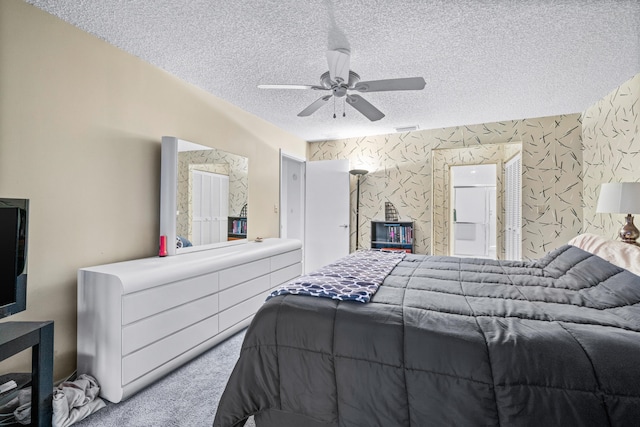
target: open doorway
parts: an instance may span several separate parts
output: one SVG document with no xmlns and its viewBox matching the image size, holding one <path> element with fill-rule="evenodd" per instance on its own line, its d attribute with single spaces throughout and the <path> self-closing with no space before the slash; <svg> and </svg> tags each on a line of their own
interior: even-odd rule
<svg viewBox="0 0 640 427">
<path fill-rule="evenodd" d="M 304 243 L 305 192 L 305 161 L 281 152 L 280 213 L 280 237 L 284 238 L 297 239 Z"/>
<path fill-rule="evenodd" d="M 308 162 L 281 152 L 280 175 L 280 237 L 301 240 L 303 244 L 303 266 L 305 272 L 311 272 L 342 257 L 349 253 L 349 160 L 331 160 Z"/>
<path fill-rule="evenodd" d="M 468 257 L 476 257 L 497 259 L 497 209 L 496 184 L 497 169 L 496 164 L 481 164 L 479 165 L 464 165 L 451 167 L 451 205 L 451 223 L 455 226 L 451 227 L 452 240 L 451 254 L 455 256 Z"/>
<path fill-rule="evenodd" d="M 459 148 L 441 149 L 432 149 L 432 197 L 431 203 L 432 225 L 431 255 L 453 255 L 453 231 L 454 227 L 452 209 L 453 197 L 451 168 L 457 166 L 466 166 L 490 164 L 496 165 L 496 252 L 496 259 L 505 259 L 505 215 L 509 215 L 510 209 L 505 204 L 505 163 L 521 153 L 522 145 L 518 142 L 487 144 Z M 515 182 L 512 189 L 519 194 L 521 190 L 521 185 Z M 518 234 L 513 240 L 519 240 Z M 519 241 L 514 244 L 520 245 Z M 517 199 L 514 203 L 518 205 Z"/>
</svg>

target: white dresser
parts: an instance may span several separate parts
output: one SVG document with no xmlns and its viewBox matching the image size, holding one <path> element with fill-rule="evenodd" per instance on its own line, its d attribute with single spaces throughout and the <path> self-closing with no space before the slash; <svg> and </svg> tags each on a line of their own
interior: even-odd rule
<svg viewBox="0 0 640 427">
<path fill-rule="evenodd" d="M 156 257 L 85 268 L 78 270 L 78 305 L 77 364 L 78 374 L 86 373 L 95 377 L 101 388 L 101 396 L 114 403 L 121 401 L 247 326 L 273 288 L 301 274 L 301 242 L 289 239 L 265 239 L 262 243 L 255 242 L 161 258 Z"/>
</svg>

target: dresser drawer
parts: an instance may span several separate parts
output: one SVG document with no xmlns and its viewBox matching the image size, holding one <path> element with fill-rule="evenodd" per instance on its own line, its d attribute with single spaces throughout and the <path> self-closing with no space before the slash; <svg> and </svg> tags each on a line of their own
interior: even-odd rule
<svg viewBox="0 0 640 427">
<path fill-rule="evenodd" d="M 156 314 L 177 306 L 217 292 L 219 280 L 218 271 L 210 274 L 188 278 L 181 281 L 159 286 L 155 288 L 151 289 L 124 295 L 122 303 L 122 324 L 126 325 L 149 316 Z"/>
<path fill-rule="evenodd" d="M 230 308 L 224 311 L 221 311 L 219 315 L 220 319 L 220 332 L 251 316 L 255 315 L 258 309 L 262 306 L 270 292 L 266 291 Z"/>
<path fill-rule="evenodd" d="M 247 281 L 254 278 L 268 274 L 270 271 L 270 258 L 266 258 L 226 269 L 219 272 L 220 278 L 220 290 L 228 288 Z"/>
<path fill-rule="evenodd" d="M 278 270 L 296 263 L 301 263 L 302 251 L 300 249 L 288 252 L 271 257 L 271 271 Z"/>
<path fill-rule="evenodd" d="M 271 283 L 269 275 L 265 275 L 254 279 L 250 280 L 239 285 L 224 290 L 220 292 L 219 309 L 222 311 L 251 298 L 270 289 Z"/>
<path fill-rule="evenodd" d="M 213 294 L 198 300 L 195 300 L 128 325 L 123 328 L 122 337 L 122 354 L 126 355 L 153 343 L 180 330 L 218 313 L 218 304 L 219 294 Z M 212 335 L 218 332 L 211 330 Z"/>
<path fill-rule="evenodd" d="M 169 336 L 127 356 L 122 359 L 122 385 L 125 385 L 155 369 L 190 349 L 195 347 L 218 333 L 218 316 L 213 316 L 198 323 Z"/>
<path fill-rule="evenodd" d="M 302 265 L 299 263 L 278 270 L 271 273 L 271 287 L 273 288 L 285 283 L 296 278 L 301 275 L 302 271 Z"/>
</svg>

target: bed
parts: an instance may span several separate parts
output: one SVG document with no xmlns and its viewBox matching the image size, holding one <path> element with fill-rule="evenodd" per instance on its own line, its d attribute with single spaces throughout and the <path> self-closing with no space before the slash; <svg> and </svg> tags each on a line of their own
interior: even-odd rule
<svg viewBox="0 0 640 427">
<path fill-rule="evenodd" d="M 382 426 L 516 426 L 639 425 L 640 413 L 640 277 L 578 247 L 567 244 L 534 261 L 516 262 L 407 254 L 391 270 L 368 303 L 286 293 L 269 299 L 257 314 L 246 333 L 241 353 L 218 407 L 213 427 L 243 426 L 248 416 L 255 415 L 257 427 Z"/>
</svg>

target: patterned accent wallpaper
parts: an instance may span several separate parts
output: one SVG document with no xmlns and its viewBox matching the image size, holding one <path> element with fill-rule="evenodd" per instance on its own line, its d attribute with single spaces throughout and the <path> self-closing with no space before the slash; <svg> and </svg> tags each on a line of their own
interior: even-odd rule
<svg viewBox="0 0 640 427">
<path fill-rule="evenodd" d="M 599 193 L 600 184 L 611 182 L 640 182 L 640 72 L 585 111 L 582 117 L 584 150 L 583 155 L 584 195 L 584 232 L 597 234 L 617 240 L 618 232 L 624 222 L 624 214 L 600 214 L 595 212 Z M 640 216 L 635 215 L 636 227 L 640 222 Z"/>
<path fill-rule="evenodd" d="M 239 216 L 241 210 L 248 199 L 248 159 L 242 156 L 215 149 L 198 151 L 187 151 L 178 153 L 178 180 L 177 203 L 178 216 L 176 227 L 178 235 L 191 239 L 191 217 L 190 213 L 191 199 L 191 170 L 197 170 L 215 173 L 229 176 L 229 211 L 228 216 Z"/>
<path fill-rule="evenodd" d="M 430 254 L 432 246 L 432 191 L 433 179 L 432 150 L 482 146 L 487 144 L 522 143 L 523 184 L 522 229 L 523 240 L 522 251 L 524 259 L 534 259 L 565 243 L 580 232 L 582 225 L 582 156 L 581 152 L 582 136 L 580 114 L 566 115 L 400 133 L 310 143 L 308 159 L 316 160 L 349 159 L 351 169 L 365 169 L 370 172 L 361 179 L 359 241 L 362 248 L 370 248 L 370 220 L 384 220 L 384 202 L 391 201 L 399 211 L 400 220 L 414 222 L 415 249 L 417 253 Z M 355 195 L 356 179 L 351 177 L 351 249 L 354 250 Z"/>
</svg>

